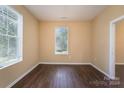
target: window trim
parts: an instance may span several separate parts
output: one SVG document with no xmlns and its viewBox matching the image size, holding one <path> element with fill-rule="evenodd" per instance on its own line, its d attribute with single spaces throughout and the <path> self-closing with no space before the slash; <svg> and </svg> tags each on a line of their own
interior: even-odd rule
<svg viewBox="0 0 124 93">
<path fill-rule="evenodd" d="M 18 46 L 17 49 L 18 47 L 17 51 L 18 49 L 17 53 L 18 52 L 17 54 L 17 58 L 15 59 L 10 60 L 2 64 L 1 62 L 0 67 L 0 69 L 2 69 L 13 65 L 19 63 L 23 61 L 23 16 L 21 14 L 11 7 L 6 5 L 4 5 L 2 6 L 7 8 L 18 16 L 18 21 L 17 26 L 18 24 L 17 28 L 18 26 L 17 37 L 19 38 L 17 46 Z"/>
<path fill-rule="evenodd" d="M 57 27 L 56 27 L 54 31 L 55 35 L 55 40 L 54 53 L 56 55 L 68 55 L 69 53 L 69 28 L 66 26 L 59 26 Z M 56 52 L 56 32 L 58 28 L 60 28 L 63 27 L 66 29 L 67 29 L 67 52 L 65 53 Z"/>
</svg>

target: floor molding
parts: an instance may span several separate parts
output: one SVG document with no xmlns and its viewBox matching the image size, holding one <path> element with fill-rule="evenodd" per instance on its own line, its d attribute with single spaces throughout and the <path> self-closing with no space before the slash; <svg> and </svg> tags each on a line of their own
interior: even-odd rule
<svg viewBox="0 0 124 93">
<path fill-rule="evenodd" d="M 35 68 L 39 65 L 39 63 L 35 65 L 31 68 L 18 78 L 7 86 L 6 88 L 10 88 L 19 81 L 25 76 L 28 74 Z"/>
<path fill-rule="evenodd" d="M 110 75 L 103 71 L 95 65 L 93 64 L 90 65 L 102 73 L 109 78 L 112 79 L 110 76 Z"/>
<path fill-rule="evenodd" d="M 69 63 L 61 62 L 41 62 L 38 64 L 43 64 L 56 65 L 91 65 L 91 63 L 86 62 L 88 63 L 78 63 L 80 62 L 76 63 L 71 63 L 67 62 Z"/>
<path fill-rule="evenodd" d="M 115 65 L 124 65 L 124 63 L 115 63 Z"/>
</svg>

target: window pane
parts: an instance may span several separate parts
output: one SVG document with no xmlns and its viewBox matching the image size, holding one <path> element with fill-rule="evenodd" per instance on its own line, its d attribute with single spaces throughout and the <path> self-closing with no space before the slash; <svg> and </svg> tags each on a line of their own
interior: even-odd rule
<svg viewBox="0 0 124 93">
<path fill-rule="evenodd" d="M 7 15 L 7 10 L 9 10 L 5 7 L 2 7 L 3 12 L 2 10 L 3 14 Z"/>
<path fill-rule="evenodd" d="M 9 37 L 9 59 L 16 59 L 17 51 L 17 42 L 16 38 Z"/>
<path fill-rule="evenodd" d="M 0 33 L 3 34 L 7 34 L 7 18 L 1 15 L 0 16 Z"/>
<path fill-rule="evenodd" d="M 15 13 L 9 10 L 8 11 L 8 17 L 16 21 L 17 21 L 18 17 Z"/>
<path fill-rule="evenodd" d="M 5 36 L 1 36 L 0 34 L 0 63 L 8 60 L 8 38 Z"/>
<path fill-rule="evenodd" d="M 8 20 L 8 32 L 9 30 L 8 35 L 16 36 L 17 34 L 17 24 L 13 22 L 10 20 Z"/>
<path fill-rule="evenodd" d="M 9 18 L 13 20 L 17 20 L 18 18 L 17 14 L 16 14 L 12 11 L 6 7 L 3 6 L 3 7 L 0 7 L 1 9 L 0 8 L 0 12 L 1 10 L 3 15 L 8 17 Z"/>
<path fill-rule="evenodd" d="M 0 15 L 2 12 L 2 7 L 0 5 Z"/>
<path fill-rule="evenodd" d="M 6 62 L 13 59 L 16 59 L 17 51 L 16 53 L 17 49 L 17 43 L 16 38 L 9 37 L 5 36 L 1 36 L 0 34 L 0 64 L 2 62 Z"/>
<path fill-rule="evenodd" d="M 17 21 L 18 23 L 17 19 L 17 15 L 15 13 L 3 6 L 0 6 L 0 33 L 2 34 L 6 34 L 13 35 L 13 36 L 17 35 Z M 6 32 L 10 31 L 9 32 L 9 33 Z"/>
<path fill-rule="evenodd" d="M 1 14 L 0 17 L 0 33 L 2 33 L 2 29 L 3 23 L 3 18 Z"/>
<path fill-rule="evenodd" d="M 67 52 L 67 29 L 65 27 L 61 27 L 57 29 L 56 32 L 56 52 L 65 53 Z"/>
</svg>

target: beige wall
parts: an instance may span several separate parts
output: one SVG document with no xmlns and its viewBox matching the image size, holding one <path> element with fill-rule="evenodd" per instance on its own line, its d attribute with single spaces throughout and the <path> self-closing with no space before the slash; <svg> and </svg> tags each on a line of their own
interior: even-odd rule
<svg viewBox="0 0 124 93">
<path fill-rule="evenodd" d="M 7 86 L 19 77 L 29 69 L 33 66 L 39 62 L 39 22 L 22 6 L 13 6 L 17 11 L 23 15 L 24 21 L 23 19 L 24 23 L 23 22 L 24 28 L 23 36 L 24 34 L 23 41 L 23 61 L 14 65 L 1 70 L 0 71 L 0 87 L 5 87 Z"/>
<path fill-rule="evenodd" d="M 77 62 L 82 62 L 86 63 L 87 62 L 91 62 L 91 23 L 89 22 L 41 22 L 40 27 L 40 61 L 43 62 L 66 62 L 66 63 L 70 62 L 79 63 Z M 69 27 L 69 55 L 55 55 L 54 50 L 55 44 L 54 46 L 55 42 L 55 31 L 54 33 L 55 28 L 59 26 L 62 26 L 65 25 Z"/>
<path fill-rule="evenodd" d="M 116 62 L 119 63 L 124 63 L 124 20 L 121 21 L 116 24 L 116 53 L 115 51 L 116 55 Z"/>
<path fill-rule="evenodd" d="M 94 64 L 99 68 L 105 72 L 109 74 L 109 25 L 110 21 L 114 19 L 123 15 L 124 15 L 124 6 L 110 6 L 106 9 L 93 20 L 92 25 L 93 29 L 92 27 L 93 31 L 93 44 L 92 42 L 93 46 L 93 64 Z"/>
</svg>

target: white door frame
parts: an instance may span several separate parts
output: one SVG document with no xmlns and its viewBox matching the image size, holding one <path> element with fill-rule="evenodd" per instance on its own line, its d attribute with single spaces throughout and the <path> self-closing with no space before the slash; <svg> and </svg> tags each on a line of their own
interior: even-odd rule
<svg viewBox="0 0 124 93">
<path fill-rule="evenodd" d="M 110 24 L 109 38 L 109 75 L 111 79 L 115 79 L 115 37 L 116 39 L 115 35 L 115 31 L 116 31 L 115 27 L 117 22 L 124 19 L 124 16 L 121 16 L 111 21 Z"/>
</svg>

